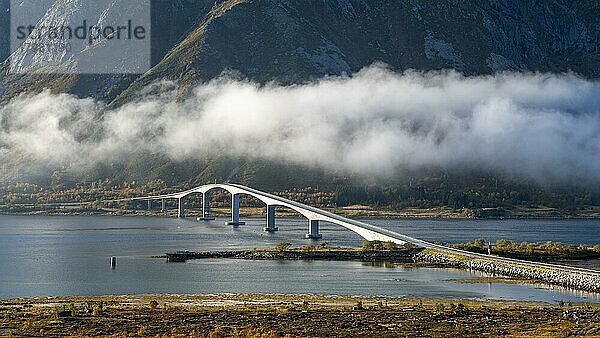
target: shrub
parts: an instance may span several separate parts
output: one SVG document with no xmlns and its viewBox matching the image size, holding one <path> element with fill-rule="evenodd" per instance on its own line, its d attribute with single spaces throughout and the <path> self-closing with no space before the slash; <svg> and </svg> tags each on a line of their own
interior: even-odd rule
<svg viewBox="0 0 600 338">
<path fill-rule="evenodd" d="M 318 244 L 319 248 L 324 249 L 325 249 L 329 248 L 329 243 L 327 242 L 322 242 Z"/>
<path fill-rule="evenodd" d="M 226 336 L 226 335 L 223 329 L 219 326 L 217 326 L 208 333 L 208 337 L 211 338 L 225 338 Z M 241 334 L 240 336 L 242 336 Z"/>
<path fill-rule="evenodd" d="M 455 308 L 455 314 L 459 315 L 463 315 L 468 313 L 468 311 L 466 307 L 462 303 L 458 303 Z"/>
<path fill-rule="evenodd" d="M 288 250 L 292 245 L 291 243 L 285 242 L 281 242 L 276 244 L 276 249 L 281 252 Z"/>
<path fill-rule="evenodd" d="M 385 249 L 389 251 L 394 251 L 398 249 L 397 244 L 391 241 L 386 241 L 384 245 Z"/>
<path fill-rule="evenodd" d="M 313 245 L 308 245 L 303 247 L 303 251 L 308 252 L 312 252 L 316 250 L 317 248 L 317 246 Z"/>
<path fill-rule="evenodd" d="M 513 249 L 516 245 L 517 244 L 513 241 L 508 240 L 504 239 L 498 239 L 496 243 L 496 247 L 500 249 Z"/>
<path fill-rule="evenodd" d="M 409 250 L 417 248 L 417 246 L 411 243 L 407 242 L 402 245 L 402 246 L 404 249 Z"/>
<path fill-rule="evenodd" d="M 384 250 L 385 247 L 383 242 L 379 241 L 372 241 L 364 240 L 362 246 L 362 250 L 367 251 L 377 251 Z"/>
<path fill-rule="evenodd" d="M 248 328 L 244 329 L 235 329 L 232 333 L 231 337 L 240 338 L 276 338 L 281 337 L 274 331 L 270 330 L 261 328 L 262 329 L 252 328 Z M 221 336 L 215 336 L 215 338 L 226 337 L 226 335 Z M 211 337 L 213 336 L 208 336 Z"/>
</svg>

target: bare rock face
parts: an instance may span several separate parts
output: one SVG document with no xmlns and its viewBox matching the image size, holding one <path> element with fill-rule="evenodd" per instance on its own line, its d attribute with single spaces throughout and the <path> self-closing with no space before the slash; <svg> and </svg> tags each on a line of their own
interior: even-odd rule
<svg viewBox="0 0 600 338">
<path fill-rule="evenodd" d="M 31 91 L 36 92 L 47 88 L 55 92 L 67 92 L 75 94 L 81 97 L 93 97 L 109 102 L 131 84 L 140 75 L 120 74 L 117 68 L 110 74 L 81 75 L 67 74 L 49 74 L 32 66 L 33 71 L 23 73 L 19 72 L 29 69 L 30 64 L 20 60 L 33 59 L 41 59 L 56 63 L 62 62 L 65 67 L 74 65 L 69 65 L 69 60 L 59 53 L 54 54 L 50 51 L 37 51 L 30 47 L 23 47 L 13 52 L 11 62 L 7 59 L 10 53 L 10 0 L 0 0 L 0 9 L 3 13 L 0 17 L 0 33 L 4 33 L 0 38 L 0 57 L 4 62 L 0 64 L 0 90 L 0 100 L 9 98 L 24 92 Z M 153 65 L 157 64 L 171 48 L 181 41 L 185 34 L 191 30 L 213 5 L 213 1 L 207 0 L 194 1 L 186 0 L 152 0 L 152 50 L 151 60 Z M 44 20 L 52 20 L 54 26 L 56 22 L 69 22 L 69 11 L 78 9 L 77 2 L 57 0 L 56 5 L 51 7 L 40 21 L 40 26 L 44 26 Z M 132 11 L 136 10 L 136 2 L 127 2 L 125 7 Z M 115 54 L 116 58 L 130 58 L 136 56 Z M 31 5 L 32 0 L 22 0 L 25 5 Z M 106 13 L 118 9 L 106 8 Z M 21 56 L 29 54 L 27 58 Z M 63 9 L 68 6 L 68 10 Z"/>
<path fill-rule="evenodd" d="M 192 83 L 212 78 L 227 70 L 235 70 L 245 77 L 261 82 L 274 80 L 285 83 L 297 83 L 329 75 L 349 74 L 375 62 L 385 62 L 394 70 L 414 69 L 427 70 L 450 68 L 466 74 L 486 74 L 509 70 L 526 71 L 563 72 L 572 71 L 591 78 L 598 78 L 599 49 L 599 27 L 590 13 L 600 13 L 598 5 L 591 5 L 583 1 L 505 1 L 501 3 L 489 0 L 470 1 L 372 1 L 346 0 L 315 2 L 292 0 L 284 1 L 257 0 L 253 1 L 225 1 L 226 9 L 213 16 L 209 16 L 192 33 L 150 72 L 136 81 L 131 89 L 135 90 L 162 77 Z"/>
<path fill-rule="evenodd" d="M 10 0 L 0 0 L 0 59 L 5 60 L 8 56 L 9 52 L 10 36 L 9 28 L 10 22 L 10 14 L 9 10 L 10 4 Z"/>
<path fill-rule="evenodd" d="M 329 75 L 350 74 L 375 62 L 384 62 L 397 71 L 408 69 L 429 70 L 451 68 L 468 75 L 494 73 L 508 70 L 554 72 L 576 72 L 587 78 L 598 78 L 600 74 L 600 3 L 582 0 L 509 0 L 500 2 L 493 0 L 460 1 L 454 0 L 416 0 L 398 1 L 376 0 L 328 0 L 324 1 L 278 0 L 222 0 L 218 1 L 154 0 L 153 5 L 153 33 L 152 58 L 154 67 L 144 75 L 122 75 L 68 76 L 50 75 L 8 76 L 4 68 L 2 96 L 12 96 L 23 91 L 36 91 L 48 87 L 58 92 L 68 92 L 123 103 L 148 83 L 164 79 L 176 80 L 185 88 L 220 75 L 225 71 L 233 71 L 244 77 L 261 82 L 299 83 Z M 7 57 L 8 41 L 0 41 L 0 57 Z M 0 30 L 8 36 L 6 15 L 1 15 Z M 8 1 L 2 0 L 2 11 L 8 10 Z"/>
</svg>

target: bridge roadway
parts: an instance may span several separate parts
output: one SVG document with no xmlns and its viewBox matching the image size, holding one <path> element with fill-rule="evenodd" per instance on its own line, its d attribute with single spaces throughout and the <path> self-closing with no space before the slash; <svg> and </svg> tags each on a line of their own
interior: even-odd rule
<svg viewBox="0 0 600 338">
<path fill-rule="evenodd" d="M 204 219 L 210 220 L 210 192 L 219 189 L 227 191 L 232 195 L 232 218 L 228 224 L 236 227 L 245 223 L 239 221 L 239 195 L 250 195 L 266 204 L 267 212 L 266 226 L 264 230 L 270 232 L 278 230 L 275 224 L 275 207 L 284 207 L 294 210 L 308 219 L 308 231 L 307 238 L 320 238 L 319 225 L 321 221 L 339 225 L 356 233 L 367 240 L 390 241 L 400 245 L 408 243 L 421 247 L 473 258 L 478 258 L 501 263 L 515 264 L 524 266 L 556 270 L 572 273 L 587 274 L 600 277 L 600 271 L 576 267 L 545 263 L 527 261 L 469 252 L 444 246 L 403 235 L 380 227 L 347 218 L 313 207 L 278 196 L 237 184 L 209 184 L 178 193 L 162 195 L 131 198 L 131 201 L 147 201 L 150 209 L 152 200 L 162 200 L 162 208 L 165 209 L 165 199 L 178 199 L 178 217 L 184 218 L 184 205 L 186 198 L 193 194 L 202 194 L 202 204 Z"/>
</svg>

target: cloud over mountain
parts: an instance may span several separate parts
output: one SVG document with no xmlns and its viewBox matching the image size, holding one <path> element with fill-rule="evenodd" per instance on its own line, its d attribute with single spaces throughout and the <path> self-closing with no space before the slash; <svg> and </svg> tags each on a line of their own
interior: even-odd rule
<svg viewBox="0 0 600 338">
<path fill-rule="evenodd" d="M 65 94 L 55 95 L 46 92 L 34 95 L 21 95 L 0 108 L 0 156 L 4 160 L 16 155 L 24 155 L 36 164 L 86 168 L 99 162 L 126 161 L 140 151 L 169 157 L 176 161 L 222 155 L 279 160 L 360 175 L 392 175 L 397 168 L 417 169 L 431 166 L 476 168 L 541 180 L 600 180 L 600 84 L 569 75 L 521 74 L 507 73 L 491 76 L 465 77 L 453 72 L 418 72 L 394 73 L 382 65 L 373 65 L 349 77 L 332 77 L 302 85 L 283 86 L 273 84 L 263 85 L 224 76 L 194 88 L 189 96 L 180 100 L 176 100 L 177 84 L 170 82 L 161 82 L 148 87 L 139 99 L 116 109 L 109 109 L 102 103 Z"/>
</svg>

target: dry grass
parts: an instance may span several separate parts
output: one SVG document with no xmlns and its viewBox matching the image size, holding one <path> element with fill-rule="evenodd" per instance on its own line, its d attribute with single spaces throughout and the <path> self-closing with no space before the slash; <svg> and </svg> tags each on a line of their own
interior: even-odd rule
<svg viewBox="0 0 600 338">
<path fill-rule="evenodd" d="M 0 336 L 116 336 L 246 337 L 362 337 L 429 336 L 438 337 L 523 336 L 552 337 L 573 335 L 595 337 L 600 335 L 600 305 L 581 304 L 560 307 L 551 305 L 516 302 L 390 298 L 372 298 L 266 295 L 213 295 L 193 296 L 179 295 L 165 296 L 118 296 L 12 300 L 0 302 Z M 56 309 L 74 310 L 74 316 L 57 318 Z"/>
</svg>

